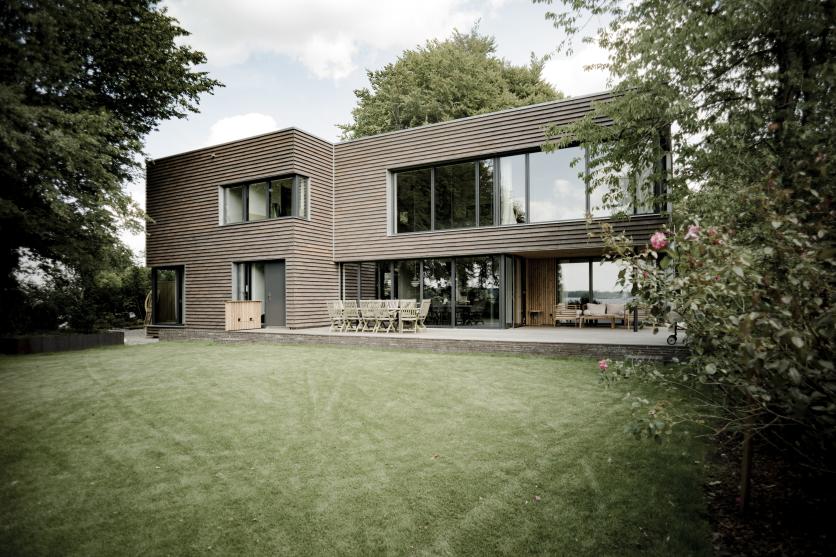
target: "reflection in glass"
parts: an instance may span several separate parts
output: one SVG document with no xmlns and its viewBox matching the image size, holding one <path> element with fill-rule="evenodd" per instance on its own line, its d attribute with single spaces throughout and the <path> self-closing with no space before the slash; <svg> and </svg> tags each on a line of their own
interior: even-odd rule
<svg viewBox="0 0 836 557">
<path fill-rule="evenodd" d="M 267 218 L 267 208 L 268 186 L 267 182 L 262 182 L 249 185 L 248 192 L 248 221 L 261 220 Z"/>
<path fill-rule="evenodd" d="M 293 178 L 282 178 L 284 179 L 274 180 L 271 183 L 271 203 L 270 216 L 274 218 L 279 217 L 291 216 L 292 212 L 292 200 Z"/>
<path fill-rule="evenodd" d="M 452 290 L 451 278 L 452 274 L 452 262 L 448 260 L 436 259 L 432 260 L 425 260 L 423 264 L 424 269 L 423 286 L 423 299 L 432 301 L 426 323 L 430 325 L 441 326 L 450 326 L 452 322 L 451 308 Z"/>
<path fill-rule="evenodd" d="M 460 326 L 476 326 L 495 327 L 499 326 L 499 305 L 500 301 L 499 282 L 499 258 L 495 256 L 482 257 L 456 258 L 456 312 L 455 325 Z"/>
<path fill-rule="evenodd" d="M 420 286 L 419 265 L 419 261 L 396 261 L 394 264 L 395 276 L 394 274 L 395 293 L 394 297 L 397 299 L 411 299 L 418 300 L 420 296 Z"/>
<path fill-rule="evenodd" d="M 543 222 L 584 218 L 586 214 L 586 186 L 584 180 L 578 175 L 584 171 L 584 150 L 578 146 L 559 150 L 549 153 L 544 152 L 530 153 L 529 158 L 529 196 L 530 222 Z M 580 160 L 573 168 L 570 164 L 576 159 Z"/>
<path fill-rule="evenodd" d="M 406 232 L 425 231 L 430 229 L 431 195 L 431 171 L 429 168 L 400 172 L 395 175 L 397 194 L 397 207 L 396 211 L 397 217 L 397 232 Z"/>
<path fill-rule="evenodd" d="M 558 273 L 559 302 L 575 304 L 588 303 L 590 294 L 589 273 L 589 263 L 586 261 L 582 262 L 560 262 L 558 265 Z"/>
<path fill-rule="evenodd" d="M 500 158 L 500 198 L 501 224 L 526 223 L 525 172 L 525 154 Z"/>
<path fill-rule="evenodd" d="M 483 160 L 478 162 L 479 182 L 479 226 L 492 226 L 494 223 L 494 181 L 493 160 Z"/>
<path fill-rule="evenodd" d="M 224 224 L 243 222 L 243 207 L 244 186 L 236 186 L 234 187 L 224 188 Z"/>
<path fill-rule="evenodd" d="M 435 172 L 435 229 L 439 230 L 452 228 L 475 227 L 476 223 L 476 163 L 470 162 L 436 167 Z"/>
<path fill-rule="evenodd" d="M 630 287 L 628 283 L 624 290 L 617 284 L 618 275 L 620 268 L 615 262 L 607 261 L 592 262 L 593 280 L 592 278 L 594 300 L 599 303 L 622 303 L 629 298 Z"/>
</svg>

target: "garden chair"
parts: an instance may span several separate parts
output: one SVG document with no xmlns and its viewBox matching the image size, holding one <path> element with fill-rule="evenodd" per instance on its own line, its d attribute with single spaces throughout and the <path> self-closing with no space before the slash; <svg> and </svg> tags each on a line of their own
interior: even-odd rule
<svg viewBox="0 0 836 557">
<path fill-rule="evenodd" d="M 361 321 L 361 331 L 367 331 L 373 329 L 376 316 L 376 310 L 374 306 L 374 301 L 370 300 L 359 300 L 359 306 Z"/>
<path fill-rule="evenodd" d="M 343 310 L 342 301 L 328 301 L 327 305 L 330 322 L 331 322 L 330 331 L 335 332 L 339 331 L 342 332 L 343 326 Z"/>
<path fill-rule="evenodd" d="M 399 308 L 399 332 L 402 333 L 406 331 L 418 332 L 418 319 L 419 309 L 416 307 Z M 408 326 L 405 328 L 405 323 Z M 411 322 L 411 328 L 409 325 Z"/>
<path fill-rule="evenodd" d="M 428 316 L 430 310 L 431 304 L 431 300 L 422 300 L 419 310 L 417 326 L 419 330 L 426 330 L 427 328 L 425 322 Z"/>
<path fill-rule="evenodd" d="M 386 314 L 387 327 L 385 332 L 396 331 L 399 311 L 399 300 L 384 300 L 384 307 Z"/>
<path fill-rule="evenodd" d="M 343 326 L 345 331 L 352 329 L 358 331 L 362 330 L 364 323 L 356 300 L 344 300 L 343 320 L 344 318 Z"/>
<path fill-rule="evenodd" d="M 580 326 L 580 317 L 581 313 L 579 309 L 575 308 L 570 308 L 568 303 L 559 303 L 553 307 L 553 317 L 555 326 L 557 326 L 560 321 L 569 321 L 575 324 L 575 326 Z"/>
<path fill-rule="evenodd" d="M 399 304 L 398 307 L 401 308 L 416 308 L 417 304 L 416 300 L 402 299 L 404 300 L 398 300 Z"/>
</svg>

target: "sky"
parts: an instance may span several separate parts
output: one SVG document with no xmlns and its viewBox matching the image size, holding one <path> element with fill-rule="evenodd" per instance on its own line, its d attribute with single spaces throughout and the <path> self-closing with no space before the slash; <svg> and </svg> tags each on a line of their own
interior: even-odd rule
<svg viewBox="0 0 836 557">
<path fill-rule="evenodd" d="M 365 69 L 376 70 L 395 60 L 402 51 L 424 43 L 427 39 L 449 37 L 453 30 L 467 31 L 478 21 L 480 32 L 496 38 L 497 55 L 515 64 L 527 64 L 532 53 L 541 56 L 552 53 L 561 37 L 545 18 L 546 6 L 526 0 L 205 0 L 163 0 L 162 5 L 192 34 L 183 41 L 206 54 L 208 62 L 199 68 L 226 85 L 200 98 L 200 113 L 162 123 L 146 138 L 145 153 L 151 159 L 293 126 L 334 142 L 340 137 L 337 124 L 349 122 L 356 98 L 353 90 L 368 86 Z M 570 97 L 606 90 L 608 77 L 601 71 L 585 71 L 584 66 L 606 61 L 606 53 L 593 45 L 577 45 L 572 56 L 555 56 L 547 62 L 543 77 Z M 123 234 L 123 238 L 136 254 L 144 253 L 144 235 Z M 145 204 L 144 179 L 129 185 L 129 191 L 143 208 Z"/>
</svg>

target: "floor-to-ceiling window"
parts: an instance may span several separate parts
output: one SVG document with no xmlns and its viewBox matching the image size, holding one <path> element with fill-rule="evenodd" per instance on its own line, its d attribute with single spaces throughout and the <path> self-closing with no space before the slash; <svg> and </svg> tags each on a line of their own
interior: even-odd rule
<svg viewBox="0 0 836 557">
<path fill-rule="evenodd" d="M 440 326 L 452 326 L 452 307 L 453 301 L 452 278 L 452 259 L 432 259 L 423 261 L 423 299 L 432 301 L 426 322 L 429 325 Z"/>
<path fill-rule="evenodd" d="M 498 327 L 500 323 L 500 273 L 499 264 L 500 258 L 495 256 L 480 257 L 455 258 L 456 281 L 455 296 L 456 301 L 455 312 L 455 325 L 460 326 L 481 326 Z"/>
<path fill-rule="evenodd" d="M 580 304 L 592 302 L 597 303 L 621 303 L 631 299 L 629 282 L 623 289 L 618 283 L 618 277 L 621 267 L 615 262 L 596 259 L 585 259 L 583 260 L 559 260 L 557 264 L 558 280 L 558 297 L 560 303 Z"/>
<path fill-rule="evenodd" d="M 179 325 L 183 323 L 184 267 L 153 268 L 151 277 L 152 287 L 152 320 L 154 324 L 163 325 Z"/>
<path fill-rule="evenodd" d="M 589 302 L 590 290 L 590 274 L 588 261 L 576 262 L 566 262 L 562 261 L 558 263 L 558 275 L 559 303 L 580 304 Z"/>
</svg>

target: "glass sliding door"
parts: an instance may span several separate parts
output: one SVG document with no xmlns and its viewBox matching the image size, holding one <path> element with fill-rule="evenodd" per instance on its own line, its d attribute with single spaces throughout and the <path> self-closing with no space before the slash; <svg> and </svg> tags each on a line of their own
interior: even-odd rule
<svg viewBox="0 0 836 557">
<path fill-rule="evenodd" d="M 452 300 L 453 296 L 452 287 L 452 261 L 448 259 L 433 259 L 423 261 L 423 299 L 432 301 L 429 314 L 426 321 L 427 325 L 440 326 L 452 326 Z"/>
<path fill-rule="evenodd" d="M 482 257 L 456 258 L 455 263 L 456 277 L 455 300 L 455 326 L 474 326 L 499 327 L 500 300 L 499 257 L 495 256 Z"/>
<path fill-rule="evenodd" d="M 558 263 L 558 277 L 559 301 L 561 303 L 577 304 L 588 303 L 590 300 L 590 269 L 588 261 L 578 262 L 564 262 L 562 261 Z"/>
<path fill-rule="evenodd" d="M 592 284 L 593 288 L 592 297 L 597 303 L 624 303 L 629 299 L 630 285 L 628 283 L 623 290 L 617 283 L 620 268 L 616 263 L 609 261 L 597 261 L 592 263 Z"/>
<path fill-rule="evenodd" d="M 420 296 L 421 277 L 420 274 L 420 261 L 397 261 L 393 263 L 394 271 L 393 283 L 395 287 L 394 294 L 394 299 L 419 300 Z"/>
</svg>

